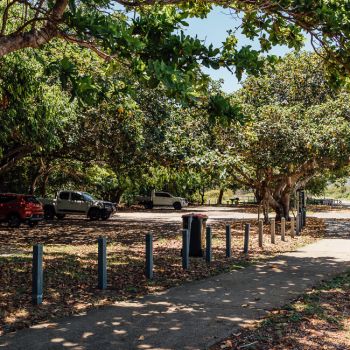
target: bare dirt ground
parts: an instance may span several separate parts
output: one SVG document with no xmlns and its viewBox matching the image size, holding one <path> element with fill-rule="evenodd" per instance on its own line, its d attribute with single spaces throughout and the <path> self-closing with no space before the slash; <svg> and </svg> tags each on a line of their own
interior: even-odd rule
<svg viewBox="0 0 350 350">
<path fill-rule="evenodd" d="M 309 219 L 308 227 L 301 236 L 292 240 L 289 236 L 286 242 L 281 242 L 278 237 L 275 245 L 270 243 L 269 226 L 264 226 L 264 245 L 262 249 L 258 247 L 257 232 L 257 221 L 240 217 L 250 214 L 234 212 L 225 208 L 221 210 L 207 211 L 210 218 L 208 222 L 213 227 L 213 262 L 209 267 L 202 258 L 191 258 L 190 269 L 184 272 L 181 267 L 181 215 L 187 212 L 197 210 L 193 208 L 180 212 L 162 210 L 118 213 L 109 221 L 91 222 L 84 218 L 67 218 L 62 221 L 55 220 L 49 223 L 44 223 L 33 230 L 24 226 L 18 229 L 10 229 L 0 225 L 0 332 L 2 333 L 25 327 L 40 321 L 81 312 L 91 308 L 165 289 L 190 280 L 200 279 L 229 270 L 242 267 L 313 242 L 324 235 L 324 220 Z M 32 244 L 40 243 L 44 245 L 44 303 L 40 306 L 31 306 L 31 260 Z M 104 291 L 97 290 L 97 239 L 101 236 L 107 237 L 108 246 L 108 289 Z M 144 277 L 145 257 L 145 233 L 154 233 L 154 279 L 150 281 Z M 225 256 L 225 224 L 231 224 L 232 230 L 233 257 L 228 260 Z M 246 222 L 251 223 L 250 253 L 246 256 L 242 253 L 243 243 L 243 227 Z"/>
</svg>

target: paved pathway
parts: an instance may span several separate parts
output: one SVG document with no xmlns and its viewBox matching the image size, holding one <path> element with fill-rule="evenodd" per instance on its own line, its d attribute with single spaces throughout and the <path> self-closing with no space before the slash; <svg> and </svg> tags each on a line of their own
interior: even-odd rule
<svg viewBox="0 0 350 350">
<path fill-rule="evenodd" d="M 292 253 L 285 254 L 265 263 L 173 288 L 163 293 L 144 297 L 133 301 L 117 303 L 113 306 L 91 311 L 87 313 L 58 321 L 39 325 L 0 338 L 0 349 L 23 350 L 57 349 L 132 350 L 136 349 L 181 350 L 204 349 L 233 332 L 238 328 L 264 316 L 270 309 L 279 307 L 322 280 L 350 268 L 350 240 L 331 237 L 323 240 Z"/>
<path fill-rule="evenodd" d="M 350 238 L 350 221 L 348 220 L 343 220 L 327 219 L 326 222 L 327 223 L 326 228 L 326 235 L 329 236 L 343 238 Z"/>
</svg>

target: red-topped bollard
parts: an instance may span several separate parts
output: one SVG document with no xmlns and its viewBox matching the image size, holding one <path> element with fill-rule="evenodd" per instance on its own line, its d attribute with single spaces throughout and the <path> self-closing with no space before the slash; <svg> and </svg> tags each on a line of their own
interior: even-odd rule
<svg viewBox="0 0 350 350">
<path fill-rule="evenodd" d="M 183 222 L 183 229 L 188 229 L 190 233 L 190 239 L 189 256 L 194 257 L 204 257 L 205 240 L 206 224 L 208 217 L 207 215 L 190 213 L 191 214 L 186 214 L 182 216 Z"/>
</svg>

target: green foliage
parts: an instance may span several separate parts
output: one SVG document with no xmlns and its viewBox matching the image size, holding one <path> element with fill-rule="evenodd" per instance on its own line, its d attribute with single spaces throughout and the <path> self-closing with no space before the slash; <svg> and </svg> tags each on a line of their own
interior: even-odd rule
<svg viewBox="0 0 350 350">
<path fill-rule="evenodd" d="M 349 115 L 349 93 L 340 89 L 335 89 L 331 83 L 326 69 L 318 57 L 308 54 L 299 54 L 295 56 L 289 55 L 273 69 L 268 69 L 266 75 L 248 78 L 241 90 L 232 96 L 231 103 L 240 105 L 242 114 L 246 116 L 246 123 L 242 125 L 236 124 L 225 126 L 218 124 L 212 130 L 212 144 L 203 157 L 214 169 L 220 169 L 226 187 L 229 182 L 253 189 L 259 201 L 263 201 L 267 209 L 267 203 L 277 211 L 289 201 L 288 197 L 297 186 L 304 187 L 313 177 L 326 172 L 339 175 L 348 165 L 350 152 Z"/>
<path fill-rule="evenodd" d="M 212 122 L 216 121 L 220 121 L 222 124 L 226 124 L 232 121 L 239 122 L 242 124 L 244 123 L 246 119 L 239 105 L 233 105 L 229 98 L 224 96 L 221 94 L 210 95 L 209 101 L 208 110 L 209 117 Z"/>
<path fill-rule="evenodd" d="M 294 0 L 220 1 L 221 6 L 229 8 L 232 14 L 241 17 L 240 29 L 248 39 L 256 40 L 261 44 L 257 50 L 248 45 L 243 46 L 239 44 L 235 31 L 230 31 L 221 48 L 216 48 L 196 38 L 186 35 L 182 29 L 188 26 L 187 19 L 195 17 L 204 19 L 218 2 L 212 1 L 165 1 L 153 1 L 69 0 L 67 5 L 63 0 L 43 1 L 28 4 L 9 2 L 0 5 L 0 14 L 2 29 L 0 51 L 0 56 L 28 47 L 35 47 L 39 41 L 35 36 L 39 32 L 30 29 L 44 30 L 48 41 L 56 37 L 88 48 L 97 53 L 107 61 L 114 60 L 127 66 L 143 83 L 147 82 L 149 88 L 154 88 L 163 83 L 169 96 L 188 102 L 201 96 L 205 96 L 209 81 L 207 76 L 200 71 L 202 66 L 217 69 L 224 66 L 236 74 L 240 81 L 245 74 L 257 76 L 266 71 L 269 65 L 274 66 L 278 63 L 278 58 L 269 53 L 274 46 L 285 45 L 298 51 L 303 47 L 305 30 L 310 36 L 315 50 L 323 57 L 323 61 L 333 84 L 345 83 L 350 70 L 350 40 L 349 20 L 350 6 L 348 0 L 330 1 L 309 0 L 305 1 Z M 71 84 L 76 95 L 86 96 L 86 100 L 94 99 L 99 92 L 99 87 L 89 75 L 77 76 L 73 62 L 63 58 L 52 69 L 60 68 L 62 81 Z M 40 42 L 46 40 L 41 34 Z M 63 44 L 60 49 L 64 52 Z"/>
<path fill-rule="evenodd" d="M 6 167 L 10 160 L 20 158 L 29 153 L 33 153 L 44 148 L 48 151 L 52 150 L 63 143 L 63 132 L 69 123 L 75 119 L 75 104 L 69 102 L 69 97 L 60 88 L 58 84 L 51 84 L 48 78 L 43 75 L 43 67 L 35 58 L 31 52 L 10 55 L 2 59 L 2 69 L 0 73 L 0 121 L 2 128 L 0 135 L 0 166 Z"/>
</svg>

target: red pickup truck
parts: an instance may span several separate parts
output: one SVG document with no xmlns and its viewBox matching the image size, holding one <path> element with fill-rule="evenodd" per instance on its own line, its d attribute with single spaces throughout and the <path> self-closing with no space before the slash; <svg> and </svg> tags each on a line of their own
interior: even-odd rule
<svg viewBox="0 0 350 350">
<path fill-rule="evenodd" d="M 7 193 L 3 194 L 0 194 L 0 222 L 7 222 L 9 227 L 19 227 L 23 223 L 27 223 L 31 228 L 37 225 L 39 221 L 43 220 L 44 214 L 42 205 L 34 196 L 30 195 L 14 194 Z"/>
</svg>

